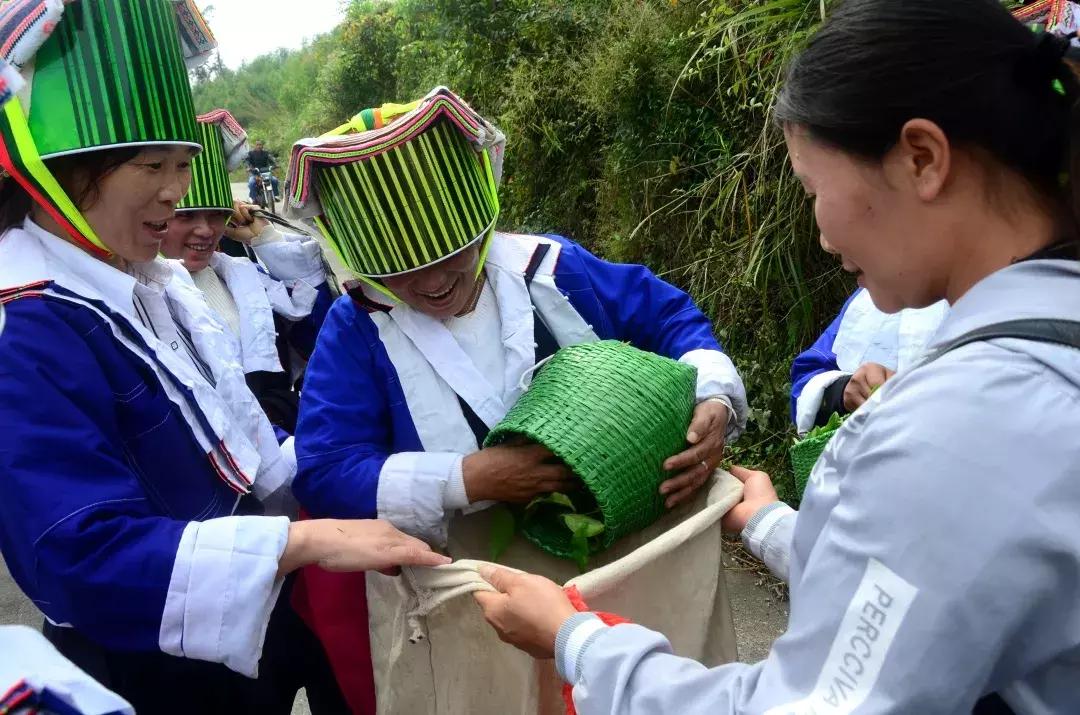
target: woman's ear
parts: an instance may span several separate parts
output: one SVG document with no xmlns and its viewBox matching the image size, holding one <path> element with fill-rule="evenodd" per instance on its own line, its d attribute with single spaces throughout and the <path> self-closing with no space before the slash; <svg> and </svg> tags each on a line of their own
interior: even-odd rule
<svg viewBox="0 0 1080 715">
<path fill-rule="evenodd" d="M 940 127 L 934 122 L 923 119 L 911 119 L 901 128 L 898 142 L 891 152 L 904 181 L 912 187 L 922 201 L 932 201 L 939 197 L 949 180 L 953 157 L 948 139 Z"/>
</svg>

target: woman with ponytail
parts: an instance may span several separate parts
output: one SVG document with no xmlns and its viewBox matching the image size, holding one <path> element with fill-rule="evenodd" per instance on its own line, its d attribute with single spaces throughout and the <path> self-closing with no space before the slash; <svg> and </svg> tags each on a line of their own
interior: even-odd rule
<svg viewBox="0 0 1080 715">
<path fill-rule="evenodd" d="M 637 625 L 607 626 L 591 614 L 577 614 L 558 587 L 538 577 L 495 569 L 485 574 L 499 592 L 476 595 L 501 637 L 539 657 L 553 657 L 581 715 L 680 713 L 1066 713 L 1080 709 L 1080 478 L 1080 264 L 1076 260 L 1077 83 L 1069 61 L 1070 39 L 1032 33 L 994 0 L 848 0 L 834 11 L 790 68 L 776 111 L 793 169 L 813 201 L 820 233 L 883 311 L 921 308 L 946 299 L 952 307 L 923 361 L 886 382 L 842 427 L 817 465 L 799 512 L 778 501 L 767 474 L 734 468 L 745 484 L 744 501 L 729 514 L 726 524 L 791 587 L 790 626 L 763 662 L 708 668 L 675 655 L 664 636 Z"/>
</svg>

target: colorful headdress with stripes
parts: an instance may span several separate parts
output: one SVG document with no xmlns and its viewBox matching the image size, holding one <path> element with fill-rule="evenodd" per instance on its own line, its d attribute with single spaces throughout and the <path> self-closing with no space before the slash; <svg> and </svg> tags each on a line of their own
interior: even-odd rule
<svg viewBox="0 0 1080 715">
<path fill-rule="evenodd" d="M 446 88 L 436 88 L 423 99 L 408 105 L 388 105 L 359 113 L 346 124 L 317 139 L 301 140 L 292 149 L 287 182 L 288 211 L 294 217 L 314 220 L 348 267 L 361 276 L 377 278 L 410 272 L 445 259 L 492 235 L 499 211 L 498 192 L 505 138 L 502 133 Z"/>
<path fill-rule="evenodd" d="M 1066 0 L 1038 0 L 1013 10 L 1013 15 L 1022 22 L 1041 30 L 1058 33 L 1075 33 L 1080 27 L 1080 4 Z"/>
<path fill-rule="evenodd" d="M 200 148 L 184 53 L 186 48 L 194 62 L 206 54 L 214 39 L 208 32 L 189 34 L 183 48 L 177 26 L 184 26 L 183 16 L 206 27 L 191 0 L 9 0 L 0 4 L 0 58 L 20 68 L 27 86 L 0 110 L 0 164 L 9 180 L 17 181 L 75 242 L 101 257 L 110 254 L 44 163 L 51 158 L 118 147 L 179 144 Z"/>
<path fill-rule="evenodd" d="M 247 134 L 227 110 L 219 109 L 197 117 L 200 140 L 204 148 L 203 152 L 194 158 L 191 165 L 192 178 L 188 194 L 177 206 L 177 211 L 212 210 L 222 210 L 232 212 L 233 200 L 229 173 L 240 165 L 247 153 Z"/>
</svg>

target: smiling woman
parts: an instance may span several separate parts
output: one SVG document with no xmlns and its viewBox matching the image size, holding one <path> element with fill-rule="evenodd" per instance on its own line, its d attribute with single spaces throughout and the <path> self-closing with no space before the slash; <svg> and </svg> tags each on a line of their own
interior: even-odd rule
<svg viewBox="0 0 1080 715">
<path fill-rule="evenodd" d="M 156 256 L 192 179 L 191 159 L 201 148 L 170 0 L 130 0 L 122 16 L 110 0 L 4 4 L 4 21 L 26 19 L 19 13 L 47 8 L 56 31 L 38 48 L 20 48 L 34 57 L 29 114 L 16 99 L 0 114 L 3 207 L 0 243 L 0 299 L 6 310 L 0 380 L 0 549 L 16 583 L 48 617 L 43 632 L 63 654 L 131 702 L 138 712 L 289 712 L 297 689 L 307 687 L 313 712 L 342 712 L 341 700 L 321 652 L 289 605 L 290 572 L 309 563 L 349 571 L 446 560 L 381 521 L 318 521 L 292 525 L 289 492 L 295 467 L 249 388 L 237 351 L 197 289 Z"/>
</svg>

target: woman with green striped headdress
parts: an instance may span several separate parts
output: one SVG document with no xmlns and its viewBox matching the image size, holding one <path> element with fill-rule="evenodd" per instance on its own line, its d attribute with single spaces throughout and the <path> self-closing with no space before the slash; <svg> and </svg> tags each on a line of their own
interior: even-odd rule
<svg viewBox="0 0 1080 715">
<path fill-rule="evenodd" d="M 294 433 L 299 401 L 293 384 L 314 347 L 314 341 L 332 300 L 320 244 L 310 236 L 281 231 L 255 213 L 256 207 L 233 201 L 229 172 L 242 164 L 247 150 L 247 134 L 227 110 L 218 109 L 197 118 L 204 151 L 193 160 L 191 188 L 179 205 L 162 244 L 162 255 L 173 260 L 181 280 L 190 281 L 200 290 L 236 345 L 248 384 L 273 425 L 290 434 Z M 244 246 L 251 256 L 234 257 L 217 250 L 224 236 Z"/>
<path fill-rule="evenodd" d="M 496 230 L 504 135 L 451 91 L 439 87 L 417 102 L 363 111 L 335 131 L 294 145 L 285 191 L 289 212 L 313 222 L 360 280 L 330 311 L 306 373 L 296 440 L 299 469 L 294 491 L 307 511 L 316 516 L 387 519 L 405 531 L 438 545 L 446 544 L 448 530 L 471 523 L 467 516 L 499 502 L 527 503 L 535 497 L 573 487 L 576 477 L 543 446 L 506 445 L 482 448 L 489 431 L 503 419 L 528 386 L 537 365 L 563 347 L 605 339 L 622 341 L 697 368 L 684 401 L 691 424 L 667 425 L 688 442 L 678 454 L 651 455 L 664 467 L 650 498 L 660 512 L 690 498 L 713 472 L 727 440 L 740 434 L 748 412 L 741 378 L 714 338 L 711 324 L 687 295 L 641 267 L 608 263 L 560 235 L 512 235 Z M 316 625 L 354 710 L 364 707 L 364 683 L 357 683 L 356 652 L 367 651 L 367 615 L 352 624 L 323 621 Z M 335 612 L 323 600 L 348 589 L 326 583 L 327 575 L 303 573 L 321 587 L 306 587 L 312 614 Z M 462 712 L 503 711 L 506 704 L 467 700 L 483 689 L 463 688 L 449 709 Z M 386 682 L 393 669 L 378 652 L 376 682 Z M 426 712 L 426 706 L 395 703 L 388 711 Z M 393 608 L 394 598 L 380 590 L 379 608 Z M 477 672 L 484 682 L 501 681 L 500 673 Z M 405 698 L 400 688 L 379 698 Z M 343 644 L 341 633 L 352 633 L 356 641 Z M 363 592 L 345 601 L 360 602 Z"/>
<path fill-rule="evenodd" d="M 307 687 L 314 712 L 341 712 L 340 697 L 320 649 L 289 605 L 289 573 L 316 561 L 343 570 L 382 568 L 397 562 L 439 563 L 441 558 L 386 524 L 372 521 L 291 523 L 290 483 L 296 467 L 247 385 L 240 355 L 199 291 L 157 254 L 192 179 L 192 158 L 202 150 L 186 75 L 185 54 L 204 54 L 209 37 L 190 0 L 10 0 L 0 3 L 0 59 L 21 69 L 25 87 L 1 109 L 0 134 L 0 299 L 7 314 L 0 355 L 0 550 L 14 580 L 48 618 L 42 631 L 59 651 L 131 703 L 139 713 L 240 712 L 289 713 L 298 687 Z"/>
</svg>

